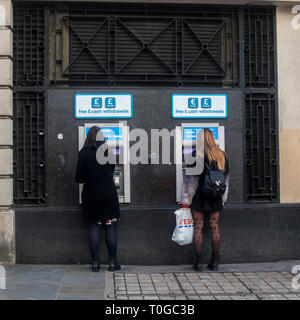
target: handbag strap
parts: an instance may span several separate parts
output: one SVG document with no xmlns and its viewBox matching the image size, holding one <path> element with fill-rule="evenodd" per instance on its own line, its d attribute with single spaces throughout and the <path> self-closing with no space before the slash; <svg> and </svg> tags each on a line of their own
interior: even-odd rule
<svg viewBox="0 0 300 320">
<path fill-rule="evenodd" d="M 222 170 L 218 169 L 218 168 L 214 163 L 214 169 L 210 168 L 210 166 L 206 163 L 204 161 L 204 164 L 209 172 L 210 174 L 210 172 L 216 170 L 214 171 L 219 171 L 224 172 Z"/>
<path fill-rule="evenodd" d="M 209 172 L 211 171 L 211 169 L 208 164 L 204 162 L 204 164 Z"/>
</svg>

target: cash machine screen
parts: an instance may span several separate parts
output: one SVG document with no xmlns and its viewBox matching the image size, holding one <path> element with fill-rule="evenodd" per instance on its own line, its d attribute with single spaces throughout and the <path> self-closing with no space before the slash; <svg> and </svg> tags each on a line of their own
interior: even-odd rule
<svg viewBox="0 0 300 320">
<path fill-rule="evenodd" d="M 201 129 L 205 129 L 204 128 L 198 127 L 184 127 L 183 130 L 183 140 L 196 140 L 196 138 Z M 218 127 L 208 127 L 210 128 L 207 128 L 211 130 L 213 134 L 215 139 L 218 140 Z"/>
<path fill-rule="evenodd" d="M 105 140 L 109 141 L 110 140 L 117 140 L 121 141 L 123 138 L 122 132 L 122 128 L 120 127 L 102 127 L 100 128 L 104 136 Z M 87 135 L 90 128 L 86 128 L 86 137 Z"/>
</svg>

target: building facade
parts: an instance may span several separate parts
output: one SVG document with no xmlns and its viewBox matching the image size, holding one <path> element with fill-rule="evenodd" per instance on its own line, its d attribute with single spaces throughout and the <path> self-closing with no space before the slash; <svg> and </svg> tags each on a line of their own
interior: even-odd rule
<svg viewBox="0 0 300 320">
<path fill-rule="evenodd" d="M 178 127 L 202 125 L 223 127 L 225 149 L 230 159 L 231 179 L 229 200 L 221 215 L 222 246 L 221 244 L 222 263 L 275 261 L 300 258 L 300 165 L 297 157 L 300 149 L 300 113 L 298 109 L 300 68 L 300 5 L 295 1 L 210 1 L 113 1 L 109 2 L 97 1 L 86 2 L 72 1 L 20 1 L 0 0 L 0 124 L 0 261 L 16 263 L 89 263 L 86 224 L 82 221 L 78 186 L 74 180 L 78 150 L 85 130 L 92 122 L 112 127 L 121 120 L 121 116 L 97 119 L 78 116 L 75 105 L 79 103 L 78 96 L 98 97 L 96 108 L 103 108 L 107 96 L 117 97 L 127 95 L 132 97 L 132 115 L 124 120 L 130 129 L 142 128 L 150 135 L 151 129 L 174 129 Z M 193 262 L 192 246 L 181 247 L 172 242 L 171 237 L 175 222 L 177 173 L 175 164 L 139 164 L 130 166 L 126 172 L 120 167 L 121 190 L 124 194 L 121 206 L 119 257 L 122 264 L 184 264 Z M 226 96 L 227 117 L 190 118 L 173 116 L 175 96 L 204 97 Z M 209 233 L 206 227 L 204 253 L 208 258 L 210 248 Z M 102 244 L 103 261 L 108 260 Z M 149 151 L 149 159 L 154 155 Z"/>
</svg>

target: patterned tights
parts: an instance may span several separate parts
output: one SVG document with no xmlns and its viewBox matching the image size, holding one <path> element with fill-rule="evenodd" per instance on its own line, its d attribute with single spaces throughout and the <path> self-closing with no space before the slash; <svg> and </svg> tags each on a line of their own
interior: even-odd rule
<svg viewBox="0 0 300 320">
<path fill-rule="evenodd" d="M 203 235 L 202 236 L 203 222 L 203 213 L 201 212 L 193 211 L 192 214 L 193 214 L 194 228 L 194 249 L 196 254 L 197 254 L 201 253 L 202 249 Z M 218 253 L 220 248 L 220 240 L 219 219 L 219 212 L 210 212 L 209 215 L 209 224 L 211 229 L 212 239 L 212 248 L 214 253 Z"/>
</svg>

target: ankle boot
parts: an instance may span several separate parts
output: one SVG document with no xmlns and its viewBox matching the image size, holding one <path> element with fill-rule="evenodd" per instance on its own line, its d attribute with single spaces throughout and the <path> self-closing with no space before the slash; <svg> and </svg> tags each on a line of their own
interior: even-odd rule
<svg viewBox="0 0 300 320">
<path fill-rule="evenodd" d="M 194 269 L 199 272 L 203 271 L 203 262 L 202 253 L 198 253 L 200 254 L 196 254 L 195 264 L 194 265 Z"/>
<path fill-rule="evenodd" d="M 206 266 L 211 270 L 216 271 L 218 271 L 218 266 L 220 259 L 220 255 L 217 253 L 212 252 L 210 263 Z"/>
<path fill-rule="evenodd" d="M 116 271 L 121 269 L 121 267 L 116 261 L 116 259 L 111 259 L 109 265 L 109 271 Z"/>
<path fill-rule="evenodd" d="M 92 263 L 92 271 L 95 272 L 99 272 L 100 268 L 100 266 L 99 261 L 95 260 L 93 260 Z"/>
</svg>

